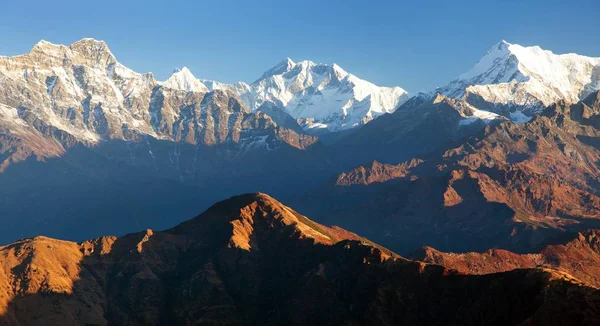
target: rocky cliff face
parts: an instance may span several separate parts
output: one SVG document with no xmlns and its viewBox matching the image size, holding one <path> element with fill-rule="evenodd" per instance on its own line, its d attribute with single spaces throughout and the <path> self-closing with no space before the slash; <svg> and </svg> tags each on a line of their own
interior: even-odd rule
<svg viewBox="0 0 600 326">
<path fill-rule="evenodd" d="M 138 325 L 178 324 L 183 325 L 282 325 L 346 324 L 351 325 L 414 324 L 484 324 L 493 325 L 518 324 L 596 324 L 600 317 L 595 309 L 600 302 L 600 293 L 566 274 L 547 269 L 532 269 L 482 276 L 465 275 L 439 266 L 409 261 L 356 235 L 338 228 L 329 228 L 312 221 L 264 194 L 254 194 L 235 197 L 215 205 L 203 214 L 166 231 L 147 230 L 122 237 L 105 237 L 79 243 L 36 237 L 0 247 L 0 287 L 4 295 L 0 299 L 0 325 L 58 324 L 65 325 Z"/>
</svg>

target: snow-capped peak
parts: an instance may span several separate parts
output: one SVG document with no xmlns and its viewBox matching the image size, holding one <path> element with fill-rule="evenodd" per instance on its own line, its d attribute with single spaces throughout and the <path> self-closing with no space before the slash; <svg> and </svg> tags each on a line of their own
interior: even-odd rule
<svg viewBox="0 0 600 326">
<path fill-rule="evenodd" d="M 295 65 L 295 63 L 291 58 L 287 57 L 286 59 L 282 60 L 283 61 L 279 64 L 285 67 L 287 68 L 285 69 L 289 69 Z"/>
<path fill-rule="evenodd" d="M 181 72 L 190 75 L 194 76 L 193 75 L 189 69 L 185 66 L 181 68 L 175 68 L 173 72 L 173 74 L 175 74 Z"/>
<path fill-rule="evenodd" d="M 398 87 L 390 88 L 377 86 L 348 73 L 337 64 L 321 64 L 307 60 L 296 62 L 288 58 L 267 71 L 262 77 L 250 85 L 251 97 L 246 93 L 238 94 L 248 105 L 251 109 L 255 109 L 267 102 L 271 102 L 282 108 L 294 118 L 302 122 L 307 130 L 334 131 L 347 129 L 361 125 L 382 114 L 392 112 L 407 99 L 407 92 Z"/>
<path fill-rule="evenodd" d="M 297 64 L 289 57 L 283 60 L 273 67 L 267 70 L 255 83 L 263 79 L 270 77 L 274 75 L 279 75 L 289 71 Z"/>
<path fill-rule="evenodd" d="M 566 100 L 570 102 L 577 102 L 587 95 L 596 90 L 600 89 L 600 59 L 573 54 L 557 54 L 543 49 L 538 46 L 523 46 L 516 44 L 512 44 L 503 40 L 491 47 L 474 67 L 437 91 L 452 97 L 466 97 L 480 104 L 485 102 L 489 108 L 509 117 L 509 113 L 518 110 L 530 116 L 540 111 L 546 106 L 559 100 Z"/>
<path fill-rule="evenodd" d="M 268 70 L 257 80 L 249 85 L 244 83 L 230 84 L 225 84 L 212 81 L 202 81 L 211 89 L 226 89 L 235 92 L 251 110 L 255 110 L 265 103 L 273 103 L 301 123 L 307 131 L 323 132 L 344 130 L 361 125 L 382 114 L 393 112 L 397 107 L 408 99 L 407 92 L 399 87 L 380 87 L 359 78 L 347 72 L 338 65 L 319 64 L 309 60 L 296 62 L 288 57 Z"/>
<path fill-rule="evenodd" d="M 479 60 L 475 66 L 465 73 L 459 76 L 457 79 L 464 80 L 468 80 L 479 77 L 483 74 L 489 73 L 490 71 L 499 60 L 501 60 L 510 54 L 510 50 L 511 44 L 504 40 L 503 40 L 498 43 L 490 48 L 483 57 Z M 493 76 L 494 78 L 498 77 L 498 74 Z M 504 76 L 509 78 L 512 76 Z"/>
<path fill-rule="evenodd" d="M 166 87 L 178 90 L 197 92 L 208 92 L 208 88 L 201 81 L 196 78 L 188 68 L 184 66 L 185 67 L 175 69 L 173 73 L 162 85 Z"/>
</svg>

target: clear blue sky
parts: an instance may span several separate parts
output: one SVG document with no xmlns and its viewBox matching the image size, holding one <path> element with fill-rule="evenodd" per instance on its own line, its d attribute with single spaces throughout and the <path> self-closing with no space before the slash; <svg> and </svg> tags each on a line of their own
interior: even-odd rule
<svg viewBox="0 0 600 326">
<path fill-rule="evenodd" d="M 55 43 L 69 44 L 85 36 L 105 40 L 120 62 L 139 72 L 153 71 L 158 79 L 166 79 L 176 67 L 187 66 L 197 77 L 232 82 L 241 80 L 250 82 L 257 78 L 267 69 L 286 57 L 299 61 L 305 59 L 326 63 L 337 63 L 349 72 L 380 85 L 398 85 L 412 92 L 426 90 L 442 85 L 473 66 L 491 45 L 503 39 L 523 45 L 539 45 L 556 53 L 573 52 L 591 56 L 600 56 L 600 0 L 494 0 L 414 1 L 371 0 L 367 1 L 309 0 L 287 1 L 283 0 L 143 1 L 113 0 L 90 1 L 8 1 L 0 7 L 0 55 L 13 55 L 27 52 L 40 38 Z"/>
</svg>

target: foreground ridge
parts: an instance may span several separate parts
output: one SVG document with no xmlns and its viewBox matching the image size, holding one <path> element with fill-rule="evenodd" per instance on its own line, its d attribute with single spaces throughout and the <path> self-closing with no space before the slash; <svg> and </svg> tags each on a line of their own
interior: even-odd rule
<svg viewBox="0 0 600 326">
<path fill-rule="evenodd" d="M 265 194 L 257 193 L 233 197 L 214 205 L 203 214 L 166 231 L 148 230 L 119 237 L 104 237 L 79 243 L 40 237 L 19 241 L 0 248 L 0 286 L 6 295 L 0 300 L 0 324 L 20 325 L 41 324 L 209 324 L 234 325 L 255 324 L 278 325 L 350 324 L 363 325 L 398 324 L 470 324 L 483 322 L 490 325 L 563 323 L 590 324 L 600 322 L 598 311 L 589 308 L 600 304 L 600 292 L 556 271 L 545 269 L 527 269 L 483 276 L 468 276 L 439 266 L 409 261 L 348 231 L 315 223 Z"/>
</svg>

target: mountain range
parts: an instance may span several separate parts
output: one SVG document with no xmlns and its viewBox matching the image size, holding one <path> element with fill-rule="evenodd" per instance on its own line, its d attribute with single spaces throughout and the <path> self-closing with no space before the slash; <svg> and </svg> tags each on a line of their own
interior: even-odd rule
<svg viewBox="0 0 600 326">
<path fill-rule="evenodd" d="M 423 154 L 460 146 L 465 141 L 509 120 L 523 123 L 542 113 L 541 107 L 525 107 L 474 96 L 474 88 L 486 86 L 495 92 L 509 84 L 518 85 L 538 99 L 541 106 L 556 100 L 576 101 L 597 88 L 597 59 L 573 55 L 556 55 L 535 47 L 523 47 L 502 42 L 494 46 L 471 71 L 432 94 L 417 94 L 410 98 L 402 88 L 377 87 L 346 72 L 338 66 L 286 59 L 267 71 L 253 83 L 227 84 L 195 78 L 187 68 L 179 69 L 165 81 L 157 81 L 151 73 L 139 74 L 119 63 L 105 42 L 92 39 L 83 39 L 68 46 L 41 41 L 28 54 L 0 58 L 0 174 L 3 210 L 9 218 L 0 236 L 5 242 L 41 233 L 79 240 L 104 234 L 116 229 L 128 232 L 147 226 L 163 228 L 173 223 L 172 216 L 184 218 L 220 199 L 239 193 L 262 191 L 293 199 L 320 186 L 331 177 L 372 161 L 395 165 Z M 300 210 L 311 209 L 312 203 L 293 200 Z M 571 73 L 546 73 L 549 65 Z M 544 84 L 545 91 L 536 94 L 532 85 Z M 95 227 L 78 230 L 82 219 Z M 148 201 L 147 198 L 163 198 L 167 201 Z M 595 113 L 591 108 L 585 113 L 588 118 Z M 142 221 L 134 217 L 145 215 Z"/>
<path fill-rule="evenodd" d="M 84 39 L 67 46 L 41 41 L 27 54 L 0 58 L 0 243 L 11 243 L 0 247 L 0 325 L 78 324 L 361 325 L 422 324 L 481 325 L 600 324 L 599 308 L 600 150 L 600 59 L 501 42 L 493 46 L 471 70 L 432 92 L 411 94 L 399 87 L 378 87 L 333 65 L 285 59 L 251 83 L 228 84 L 197 78 L 187 68 L 178 69 L 165 81 L 157 81 L 151 73 L 140 74 L 120 64 L 103 41 Z M 281 198 L 289 207 L 265 193 Z"/>
</svg>

